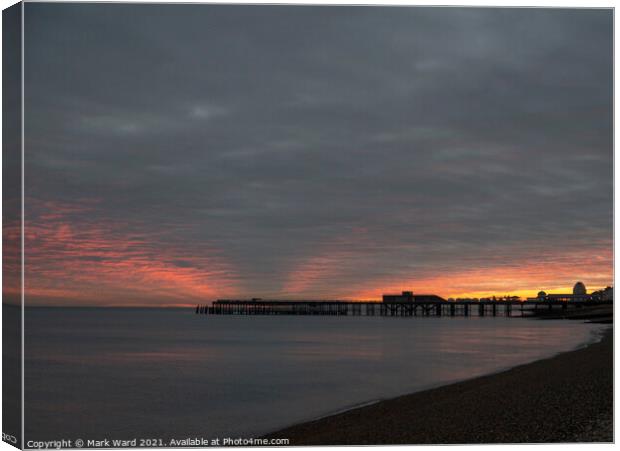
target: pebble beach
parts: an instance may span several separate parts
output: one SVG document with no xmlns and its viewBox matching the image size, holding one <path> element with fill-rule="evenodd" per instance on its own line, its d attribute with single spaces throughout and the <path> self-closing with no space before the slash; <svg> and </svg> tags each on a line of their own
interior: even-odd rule
<svg viewBox="0 0 620 451">
<path fill-rule="evenodd" d="M 613 442 L 613 330 L 611 325 L 603 335 L 601 340 L 586 347 L 489 375 L 429 390 L 402 396 L 313 421 L 286 428 L 268 435 L 273 438 L 288 438 L 291 445 L 339 445 L 513 443 L 584 442 Z"/>
</svg>

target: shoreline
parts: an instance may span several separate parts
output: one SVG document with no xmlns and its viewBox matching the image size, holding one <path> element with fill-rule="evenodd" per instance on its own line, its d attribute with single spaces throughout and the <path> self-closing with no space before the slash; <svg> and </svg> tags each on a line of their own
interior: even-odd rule
<svg viewBox="0 0 620 451">
<path fill-rule="evenodd" d="M 291 445 L 448 444 L 489 443 L 602 442 L 613 442 L 613 325 L 603 330 L 598 339 L 569 351 L 474 378 L 348 408 L 266 434 L 266 438 L 288 438 Z"/>
<path fill-rule="evenodd" d="M 527 362 L 511 366 L 503 367 L 484 374 L 446 383 L 434 384 L 415 391 L 406 393 L 393 397 L 379 398 L 340 408 L 316 417 L 286 427 L 286 429 L 300 425 L 314 422 L 369 406 L 374 405 L 397 398 L 437 389 L 460 383 L 469 381 L 484 377 L 497 375 L 525 365 L 528 365 L 535 362 L 547 360 L 563 354 L 587 348 L 602 341 L 607 333 L 611 333 L 613 329 L 604 329 L 599 334 L 592 333 L 591 340 L 577 346 L 572 349 L 557 352 L 551 355 Z M 587 321 L 594 324 L 608 324 L 610 323 L 599 321 Z M 546 320 L 548 318 L 539 318 Z"/>
</svg>

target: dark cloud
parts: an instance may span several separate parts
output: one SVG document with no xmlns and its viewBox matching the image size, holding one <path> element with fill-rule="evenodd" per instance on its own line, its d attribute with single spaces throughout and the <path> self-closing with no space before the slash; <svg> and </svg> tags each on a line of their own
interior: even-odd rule
<svg viewBox="0 0 620 451">
<path fill-rule="evenodd" d="M 88 198 L 98 203 L 88 214 L 100 221 L 124 221 L 127 230 L 150 242 L 186 249 L 190 243 L 208 243 L 234 269 L 238 295 L 322 295 L 346 293 L 347 287 L 388 279 L 408 281 L 473 268 L 484 270 L 539 259 L 550 262 L 574 248 L 606 253 L 590 276 L 597 283 L 610 282 L 612 225 L 612 10 L 441 8 L 75 4 L 26 4 L 26 174 L 29 198 L 66 203 Z M 559 284 L 580 274 L 562 274 L 548 281 Z M 185 269 L 192 259 L 177 258 L 171 264 Z M 295 278 L 311 277 L 312 282 L 294 285 Z M 447 282 L 444 295 L 459 291 Z M 79 228 L 79 215 L 71 218 Z"/>
</svg>

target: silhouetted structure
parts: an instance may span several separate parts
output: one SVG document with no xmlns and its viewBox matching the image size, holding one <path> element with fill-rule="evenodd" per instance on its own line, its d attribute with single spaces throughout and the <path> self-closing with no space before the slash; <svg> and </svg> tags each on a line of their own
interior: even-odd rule
<svg viewBox="0 0 620 451">
<path fill-rule="evenodd" d="M 573 290 L 573 295 L 578 296 L 583 296 L 587 294 L 587 291 L 585 285 L 580 281 L 579 281 L 574 285 Z"/>
<path fill-rule="evenodd" d="M 400 294 L 383 294 L 383 303 L 396 303 L 419 302 L 448 302 L 439 296 L 432 294 L 415 294 L 411 291 L 404 291 Z"/>
<path fill-rule="evenodd" d="M 603 291 L 593 293 L 592 295 L 587 294 L 587 290 L 585 284 L 579 280 L 574 286 L 572 294 L 548 294 L 543 291 L 539 292 L 536 298 L 528 298 L 527 300 L 531 302 L 536 301 L 563 302 L 577 302 L 600 301 L 609 301 L 613 300 L 613 289 L 610 287 L 606 287 L 609 289 L 605 295 Z"/>
<path fill-rule="evenodd" d="M 562 312 L 594 305 L 610 304 L 613 297 L 613 289 L 609 287 L 588 295 L 585 286 L 582 282 L 576 282 L 572 294 L 548 294 L 541 290 L 535 298 L 528 298 L 526 303 L 516 296 L 493 297 L 476 300 L 453 300 L 447 301 L 441 297 L 433 294 L 416 295 L 411 291 L 404 291 L 400 294 L 384 294 L 381 301 L 313 300 L 264 300 L 260 298 L 253 298 L 249 300 L 229 300 L 223 299 L 213 302 L 211 306 L 205 305 L 196 305 L 196 314 L 235 315 L 339 315 L 362 316 L 470 316 L 515 316 L 514 311 L 518 312 L 516 316 L 551 314 L 558 310 Z"/>
<path fill-rule="evenodd" d="M 595 301 L 602 301 L 604 302 L 609 301 L 613 301 L 613 288 L 609 286 L 608 285 L 605 289 L 601 290 L 594 291 L 591 295 L 592 300 Z"/>
<path fill-rule="evenodd" d="M 527 302 L 505 300 L 501 301 L 444 301 L 439 296 L 427 295 L 433 297 L 429 300 L 407 301 L 394 302 L 364 301 L 318 300 L 289 301 L 283 300 L 217 300 L 210 305 L 197 306 L 196 313 L 201 314 L 228 315 L 308 315 L 381 316 L 424 317 L 435 316 L 439 317 L 444 316 L 507 316 L 505 317 L 535 315 L 543 313 L 550 314 L 581 308 L 585 306 L 608 304 L 612 303 L 602 301 L 572 302 L 545 300 L 541 301 L 537 298 Z"/>
</svg>

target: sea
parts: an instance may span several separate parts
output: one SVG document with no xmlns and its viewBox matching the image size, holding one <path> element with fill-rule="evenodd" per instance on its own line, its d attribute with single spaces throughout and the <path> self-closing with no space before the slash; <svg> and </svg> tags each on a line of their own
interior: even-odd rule
<svg viewBox="0 0 620 451">
<path fill-rule="evenodd" d="M 573 321 L 546 321 L 522 318 L 486 317 L 414 317 L 280 316 L 223 316 L 194 314 L 194 309 L 120 308 L 27 308 L 25 319 L 25 440 L 57 440 L 152 439 L 165 441 L 186 439 L 251 438 L 294 424 L 381 400 L 495 372 L 580 347 L 599 339 L 604 326 Z"/>
</svg>

